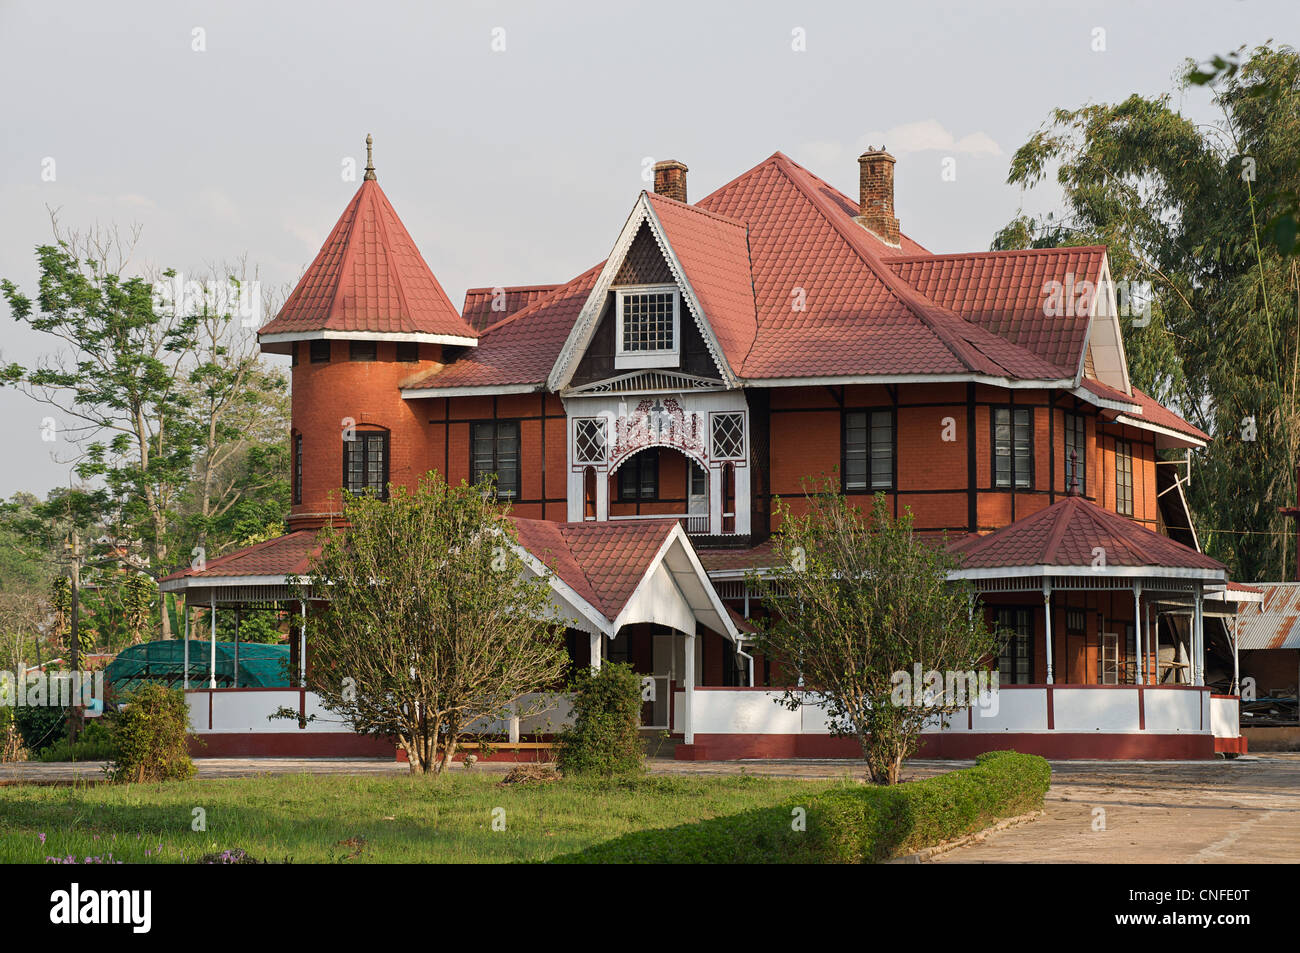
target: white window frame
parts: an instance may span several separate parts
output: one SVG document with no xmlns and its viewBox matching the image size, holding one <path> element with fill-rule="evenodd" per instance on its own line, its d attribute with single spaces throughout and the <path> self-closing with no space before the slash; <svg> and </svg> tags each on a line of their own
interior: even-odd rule
<svg viewBox="0 0 1300 953">
<path fill-rule="evenodd" d="M 642 285 L 615 288 L 616 305 L 615 310 L 616 332 L 616 345 L 614 359 L 615 369 L 674 367 L 679 364 L 680 344 L 681 293 L 677 285 Z M 673 345 L 671 349 L 626 352 L 624 348 L 623 331 L 624 326 L 623 309 L 625 297 L 646 294 L 660 294 L 671 293 L 673 297 L 673 319 L 672 323 Z"/>
</svg>

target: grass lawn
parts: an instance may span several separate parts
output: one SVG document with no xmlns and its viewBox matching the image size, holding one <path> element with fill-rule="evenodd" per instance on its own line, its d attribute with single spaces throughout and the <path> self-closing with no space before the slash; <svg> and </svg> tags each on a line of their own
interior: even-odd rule
<svg viewBox="0 0 1300 953">
<path fill-rule="evenodd" d="M 852 781 L 820 781 L 751 777 L 643 777 L 626 781 L 566 780 L 551 784 L 499 785 L 500 775 L 456 773 L 440 778 L 293 775 L 180 782 L 157 785 L 27 786 L 0 787 L 0 863 L 43 863 L 47 857 L 108 857 L 130 863 L 188 863 L 206 854 L 240 848 L 258 860 L 306 862 L 497 862 L 542 861 L 635 831 L 673 826 L 769 806 L 798 793 L 814 794 Z M 207 831 L 192 831 L 195 807 L 205 810 Z M 493 809 L 504 808 L 505 830 L 493 830 Z"/>
</svg>

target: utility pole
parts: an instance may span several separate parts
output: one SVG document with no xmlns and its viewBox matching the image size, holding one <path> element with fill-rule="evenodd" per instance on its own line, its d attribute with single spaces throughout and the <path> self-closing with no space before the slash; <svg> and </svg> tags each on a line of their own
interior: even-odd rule
<svg viewBox="0 0 1300 953">
<path fill-rule="evenodd" d="M 70 560 L 71 606 L 70 645 L 70 663 L 74 688 L 78 683 L 77 674 L 80 670 L 79 595 L 81 547 L 78 531 L 74 528 L 65 542 L 65 549 L 69 552 Z M 74 690 L 68 718 L 69 742 L 75 743 L 80 732 L 81 711 L 77 704 L 77 694 Z"/>
</svg>

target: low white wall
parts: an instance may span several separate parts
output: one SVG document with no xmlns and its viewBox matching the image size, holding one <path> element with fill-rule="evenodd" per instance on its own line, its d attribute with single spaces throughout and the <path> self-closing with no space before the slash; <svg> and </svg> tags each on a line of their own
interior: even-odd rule
<svg viewBox="0 0 1300 953">
<path fill-rule="evenodd" d="M 1151 732 L 1200 732 L 1208 730 L 1208 719 L 1203 718 L 1202 708 L 1210 693 L 1170 687 L 1165 689 L 1149 688 L 1144 692 L 1145 717 L 1146 731 Z"/>
<path fill-rule="evenodd" d="M 281 708 L 299 711 L 303 693 L 295 689 L 191 689 L 186 692 L 191 728 L 195 733 L 280 733 L 297 731 L 326 732 L 350 731 L 350 727 L 337 716 L 321 707 L 319 696 L 306 692 L 306 716 L 317 715 L 301 730 L 296 720 L 268 717 Z"/>
<path fill-rule="evenodd" d="M 1075 688 L 1061 687 L 1053 689 L 1054 726 L 1057 731 L 1118 733 L 1137 732 L 1142 727 L 1137 690 L 1124 687 Z"/>
<path fill-rule="evenodd" d="M 1240 736 L 1239 698 L 1235 697 L 1210 697 L 1210 722 L 1214 737 L 1235 738 Z"/>
<path fill-rule="evenodd" d="M 1136 733 L 1142 730 L 1137 686 L 1052 686 L 1053 728 L 1048 728 L 1048 689 L 1044 686 L 1005 687 L 991 696 L 982 696 L 976 707 L 951 714 L 945 728 L 934 718 L 924 730 L 987 733 L 1032 733 L 1052 731 L 1078 733 Z M 728 690 L 697 688 L 694 697 L 694 733 L 699 734 L 825 734 L 829 731 L 824 708 L 811 700 L 793 713 L 778 702 L 783 692 L 762 689 Z M 1204 732 L 1201 706 L 1210 695 L 1206 692 L 1146 685 L 1143 689 L 1146 732 Z M 1222 707 L 1224 731 L 1230 723 L 1235 726 L 1235 708 Z M 680 708 L 675 727 L 681 727 Z"/>
</svg>

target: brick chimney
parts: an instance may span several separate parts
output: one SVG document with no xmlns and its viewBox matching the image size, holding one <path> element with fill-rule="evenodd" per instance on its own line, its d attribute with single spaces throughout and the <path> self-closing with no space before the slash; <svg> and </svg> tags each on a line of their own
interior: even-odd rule
<svg viewBox="0 0 1300 953">
<path fill-rule="evenodd" d="M 676 160 L 664 160 L 654 164 L 654 192 L 658 194 L 682 203 L 687 203 L 687 182 L 686 175 L 689 170 L 685 164 Z"/>
<path fill-rule="evenodd" d="M 858 159 L 860 168 L 860 214 L 855 220 L 872 232 L 886 243 L 898 247 L 900 243 L 899 222 L 894 213 L 894 172 L 895 158 L 882 148 L 869 147 Z"/>
</svg>

